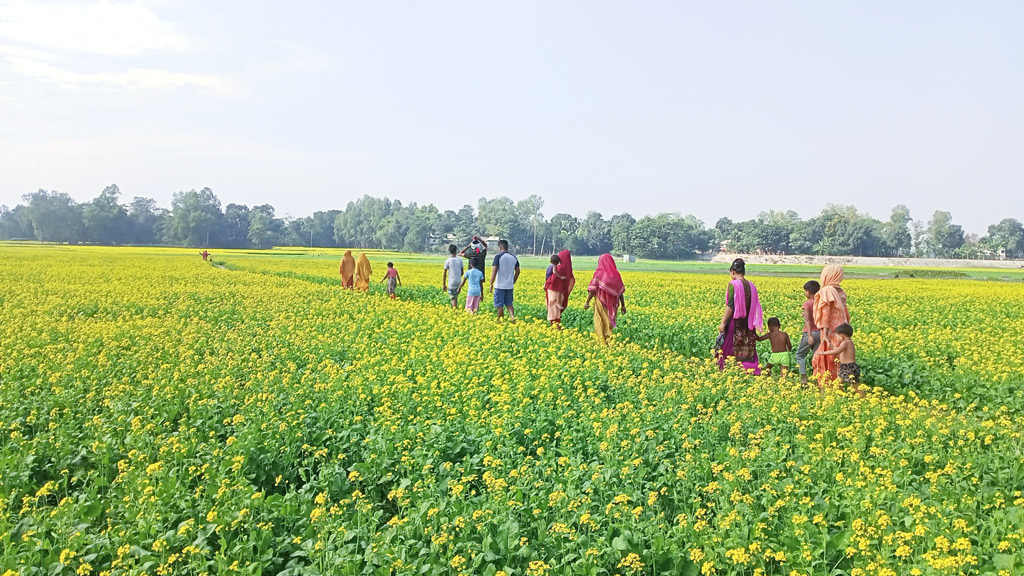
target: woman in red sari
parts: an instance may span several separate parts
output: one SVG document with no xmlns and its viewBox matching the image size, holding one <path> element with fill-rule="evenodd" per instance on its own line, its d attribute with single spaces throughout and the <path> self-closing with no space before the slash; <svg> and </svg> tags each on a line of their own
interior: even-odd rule
<svg viewBox="0 0 1024 576">
<path fill-rule="evenodd" d="M 563 250 L 557 255 L 558 263 L 553 268 L 545 283 L 546 299 L 548 314 L 548 319 L 551 324 L 561 326 L 561 317 L 568 304 L 569 297 L 575 285 L 575 279 L 572 266 L 571 253 L 567 250 Z"/>
<path fill-rule="evenodd" d="M 725 314 L 719 328 L 722 341 L 721 348 L 717 351 L 719 368 L 724 369 L 727 358 L 732 358 L 745 369 L 760 375 L 759 361 L 756 349 L 756 331 L 761 329 L 763 322 L 763 312 L 758 296 L 756 286 L 745 278 L 745 263 L 742 259 L 736 258 L 730 268 L 731 280 L 727 287 Z"/>
<path fill-rule="evenodd" d="M 624 294 L 624 284 L 615 264 L 614 259 L 610 254 L 603 254 L 599 259 L 593 278 L 588 287 L 588 297 L 583 310 L 589 309 L 591 301 L 595 301 L 594 310 L 594 322 L 595 332 L 599 340 L 606 344 L 616 324 L 617 314 L 621 308 L 621 313 L 626 314 L 626 308 Z"/>
<path fill-rule="evenodd" d="M 823 268 L 820 278 L 820 288 L 814 299 L 813 312 L 814 320 L 821 332 L 821 344 L 812 359 L 814 374 L 821 386 L 823 382 L 832 382 L 839 377 L 836 356 L 825 356 L 820 353 L 836 348 L 841 340 L 835 333 L 835 328 L 844 323 L 849 323 L 850 317 L 847 305 L 847 295 L 840 285 L 844 277 L 844 272 L 841 266 L 831 265 Z"/>
</svg>

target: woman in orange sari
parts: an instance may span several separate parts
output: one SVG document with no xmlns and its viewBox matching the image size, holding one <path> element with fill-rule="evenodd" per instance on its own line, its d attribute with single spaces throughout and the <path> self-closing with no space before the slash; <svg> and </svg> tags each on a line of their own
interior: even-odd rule
<svg viewBox="0 0 1024 576">
<path fill-rule="evenodd" d="M 812 365 L 820 387 L 824 381 L 831 382 L 839 377 L 836 356 L 825 356 L 820 353 L 837 348 L 841 339 L 835 334 L 835 330 L 840 324 L 849 323 L 850 317 L 847 305 L 847 295 L 840 285 L 844 277 L 844 272 L 841 266 L 831 265 L 823 268 L 820 278 L 821 288 L 814 298 L 813 313 L 815 323 L 821 331 L 821 345 L 812 360 Z"/>
<path fill-rule="evenodd" d="M 340 264 L 340 276 L 341 274 L 343 288 L 348 289 L 352 289 L 354 284 L 354 276 L 356 269 L 356 262 L 350 250 L 346 250 Z"/>
<path fill-rule="evenodd" d="M 361 253 L 356 263 L 356 270 L 354 280 L 355 289 L 364 292 L 368 291 L 369 285 L 371 281 L 372 271 L 369 259 L 364 254 Z"/>
<path fill-rule="evenodd" d="M 600 257 L 592 280 L 588 287 L 588 297 L 583 310 L 589 309 L 591 301 L 595 301 L 594 312 L 594 325 L 597 338 L 605 344 L 608 340 L 616 324 L 617 314 L 621 308 L 621 313 L 626 314 L 626 308 L 624 296 L 624 284 L 615 264 L 614 259 L 610 254 L 605 254 Z"/>
<path fill-rule="evenodd" d="M 546 299 L 548 314 L 548 319 L 551 325 L 561 327 L 561 316 L 567 306 L 569 297 L 575 285 L 575 279 L 572 267 L 571 254 L 569 250 L 562 250 L 557 256 L 557 264 L 553 264 L 553 268 L 545 283 Z"/>
</svg>

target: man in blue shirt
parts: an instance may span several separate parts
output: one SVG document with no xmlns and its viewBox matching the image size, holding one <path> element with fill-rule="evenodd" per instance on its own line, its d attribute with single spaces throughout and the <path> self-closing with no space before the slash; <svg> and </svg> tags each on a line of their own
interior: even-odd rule
<svg viewBox="0 0 1024 576">
<path fill-rule="evenodd" d="M 497 310 L 497 316 L 500 320 L 504 315 L 504 308 L 508 308 L 511 322 L 515 322 L 513 289 L 520 275 L 520 266 L 517 258 L 507 251 L 509 247 L 507 240 L 498 240 L 499 252 L 495 257 L 492 264 L 492 274 L 489 287 L 494 296 L 494 306 Z"/>
</svg>

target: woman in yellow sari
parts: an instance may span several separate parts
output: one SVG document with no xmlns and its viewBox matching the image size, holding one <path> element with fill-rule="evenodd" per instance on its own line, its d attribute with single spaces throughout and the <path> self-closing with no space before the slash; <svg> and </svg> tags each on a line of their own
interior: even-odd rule
<svg viewBox="0 0 1024 576">
<path fill-rule="evenodd" d="M 588 297 L 583 310 L 589 309 L 594 300 L 594 322 L 595 332 L 599 340 L 606 344 L 616 324 L 618 311 L 625 314 L 626 310 L 624 295 L 625 288 L 621 276 L 618 271 L 613 258 L 610 254 L 605 254 L 600 257 L 592 280 L 588 287 Z"/>
<path fill-rule="evenodd" d="M 356 262 L 350 250 L 346 250 L 340 264 L 340 273 L 342 280 L 342 286 L 346 289 L 352 289 L 354 284 L 354 276 L 356 269 Z"/>
<path fill-rule="evenodd" d="M 844 277 L 844 272 L 842 266 L 830 265 L 823 268 L 820 278 L 821 287 L 814 299 L 813 312 L 814 320 L 821 333 L 821 345 L 812 360 L 813 369 L 820 386 L 823 381 L 830 382 L 839 377 L 836 356 L 825 356 L 820 353 L 836 348 L 842 340 L 835 334 L 835 330 L 840 324 L 849 323 L 850 317 L 847 305 L 847 295 L 840 285 Z"/>
<path fill-rule="evenodd" d="M 364 292 L 368 291 L 369 285 L 371 281 L 372 274 L 372 270 L 370 262 L 365 254 L 360 254 L 356 263 L 356 268 L 354 280 L 355 289 Z"/>
</svg>

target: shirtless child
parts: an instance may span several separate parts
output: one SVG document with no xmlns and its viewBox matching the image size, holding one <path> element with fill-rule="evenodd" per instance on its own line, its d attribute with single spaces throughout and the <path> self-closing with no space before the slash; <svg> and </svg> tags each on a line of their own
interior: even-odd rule
<svg viewBox="0 0 1024 576">
<path fill-rule="evenodd" d="M 827 356 L 836 356 L 839 364 L 839 378 L 845 384 L 849 384 L 858 395 L 865 396 L 859 388 L 859 383 L 861 370 L 856 361 L 856 354 L 855 345 L 852 340 L 853 330 L 849 323 L 843 323 L 836 327 L 834 332 L 840 336 L 841 340 L 837 347 L 831 350 L 818 353 Z"/>
<path fill-rule="evenodd" d="M 768 359 L 768 369 L 767 374 L 771 374 L 774 367 L 778 367 L 780 375 L 784 375 L 787 371 L 792 369 L 794 361 L 791 341 L 788 334 L 780 330 L 781 325 L 780 320 L 776 317 L 772 317 L 767 320 L 768 331 L 767 333 L 757 337 L 757 341 L 769 340 L 772 348 L 772 352 Z"/>
</svg>

